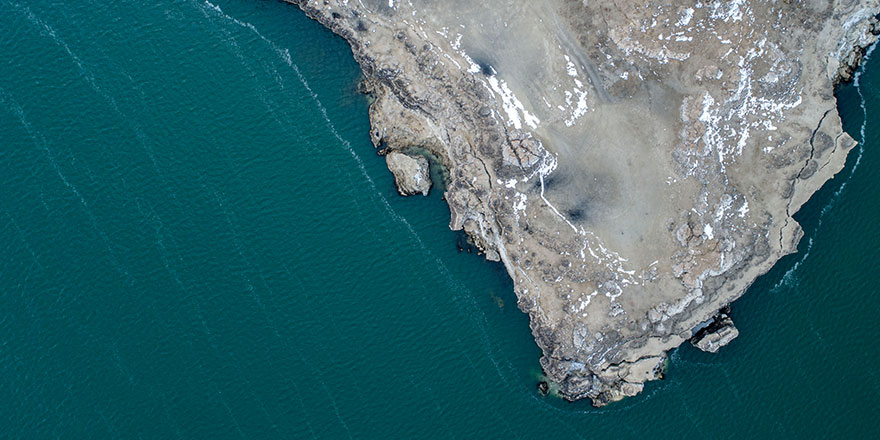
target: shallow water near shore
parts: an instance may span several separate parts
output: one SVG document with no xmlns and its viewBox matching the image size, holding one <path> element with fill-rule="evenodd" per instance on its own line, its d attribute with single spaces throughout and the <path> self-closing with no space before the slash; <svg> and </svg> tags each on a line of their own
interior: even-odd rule
<svg viewBox="0 0 880 440">
<path fill-rule="evenodd" d="M 253 0 L 202 1 L 21 3 L 0 0 L 0 57 L 0 177 L 0 438 L 533 438 L 549 435 L 565 438 L 879 437 L 880 380 L 875 372 L 880 305 L 875 270 L 880 259 L 880 199 L 874 186 L 880 170 L 880 61 L 874 55 L 857 81 L 837 91 L 845 129 L 863 143 L 851 153 L 846 168 L 796 215 L 806 232 L 797 254 L 785 258 L 731 307 L 741 336 L 715 356 L 686 345 L 673 352 L 666 380 L 649 383 L 644 394 L 601 409 L 538 395 L 539 355 L 503 267 L 457 249 L 461 237 L 448 229 L 449 212 L 438 190 L 426 198 L 399 198 L 388 170 L 369 142 L 366 97 L 357 93 L 359 70 L 344 42 L 288 4 Z"/>
</svg>

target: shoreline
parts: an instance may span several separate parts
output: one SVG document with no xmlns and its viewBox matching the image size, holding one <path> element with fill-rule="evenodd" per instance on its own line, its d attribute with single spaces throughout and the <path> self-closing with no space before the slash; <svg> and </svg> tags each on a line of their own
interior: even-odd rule
<svg viewBox="0 0 880 440">
<path fill-rule="evenodd" d="M 752 144 L 748 125 L 743 136 L 728 140 L 722 131 L 710 132 L 717 118 L 730 118 L 730 114 L 707 113 L 717 100 L 706 94 L 701 109 L 687 97 L 681 102 L 684 148 L 675 139 L 665 138 L 679 164 L 678 188 L 671 205 L 687 207 L 691 200 L 716 200 L 696 215 L 686 214 L 683 224 L 676 220 L 644 233 L 665 243 L 650 256 L 656 262 L 631 268 L 633 257 L 608 249 L 607 232 L 594 232 L 571 214 L 582 211 L 555 207 L 564 197 L 553 180 L 561 173 L 570 174 L 570 160 L 558 161 L 565 149 L 547 150 L 567 140 L 548 133 L 532 109 L 513 92 L 515 76 L 498 80 L 495 69 L 460 72 L 473 61 L 462 51 L 440 49 L 450 41 L 399 28 L 395 8 L 370 10 L 359 6 L 288 0 L 347 41 L 376 95 L 370 110 L 373 143 L 402 151 L 417 146 L 437 156 L 451 173 L 446 195 L 452 216 L 450 228 L 465 231 L 490 260 L 502 261 L 513 279 L 520 309 L 529 314 L 533 334 L 544 355 L 540 362 L 546 375 L 568 400 L 589 398 L 598 406 L 641 392 L 645 381 L 660 378 L 667 351 L 694 337 L 694 329 L 710 324 L 715 313 L 743 295 L 756 278 L 767 273 L 784 256 L 795 252 L 804 232 L 792 217 L 811 196 L 842 168 L 855 141 L 842 131 L 837 113 L 836 83 L 853 72 L 869 42 L 864 30 L 851 36 L 851 29 L 866 22 L 832 14 L 821 30 L 801 30 L 824 35 L 827 45 L 856 45 L 855 52 L 842 51 L 821 73 L 832 72 L 830 96 L 823 96 L 821 81 L 807 75 L 819 69 L 822 60 L 781 59 L 787 63 L 765 83 L 778 95 L 779 119 L 769 124 L 786 129 L 786 137 L 806 139 L 808 149 L 800 148 L 793 140 L 767 148 L 785 151 L 773 156 L 779 167 L 758 176 L 726 156 Z M 677 58 L 682 67 L 687 58 L 668 49 L 637 46 L 648 42 L 637 40 L 630 53 L 640 53 L 639 66 Z M 604 101 L 602 90 L 627 91 L 627 75 L 610 87 L 599 85 L 593 69 L 585 69 L 598 101 Z M 773 88 L 785 71 L 795 83 L 818 93 L 791 99 L 788 88 Z M 789 186 L 769 195 L 756 184 L 762 180 L 780 185 L 782 175 L 794 176 Z M 726 78 L 727 73 L 697 72 L 696 88 Z M 718 150 L 718 158 L 695 155 L 688 142 Z M 743 22 L 743 12 L 730 10 L 722 21 Z M 620 48 L 633 37 L 613 38 L 618 27 L 607 32 Z M 679 23 L 693 20 L 694 10 L 681 12 Z M 621 107 L 615 115 L 625 125 L 628 109 Z M 665 87 L 662 73 L 646 81 Z M 616 299 L 630 290 L 635 299 L 625 303 Z M 768 211 L 759 223 L 753 211 L 762 207 Z M 585 271 L 571 264 L 579 251 Z M 730 181 L 753 182 L 751 192 L 741 184 L 729 185 Z M 617 200 L 610 200 L 608 210 L 621 209 Z M 632 97 L 646 92 L 636 83 Z M 832 20 L 845 21 L 848 26 L 833 26 Z M 522 131 L 523 121 L 536 132 Z M 671 263 L 652 257 L 666 254 Z M 596 313 L 597 307 L 605 308 L 605 318 Z M 610 106 L 642 105 L 638 101 Z M 832 99 L 835 107 L 821 111 Z M 842 28 L 843 36 L 828 39 Z M 768 159 L 757 158 L 755 164 L 766 164 Z M 591 107 L 606 108 L 588 99 Z M 702 188 L 686 182 L 701 181 Z M 722 218 L 710 220 L 720 210 Z"/>
</svg>

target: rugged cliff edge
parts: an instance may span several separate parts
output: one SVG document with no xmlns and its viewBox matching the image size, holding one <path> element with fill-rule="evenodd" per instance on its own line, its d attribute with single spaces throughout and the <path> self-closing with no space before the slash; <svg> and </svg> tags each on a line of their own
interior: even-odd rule
<svg viewBox="0 0 880 440">
<path fill-rule="evenodd" d="M 513 279 L 520 309 L 528 313 L 545 374 L 567 400 L 590 398 L 596 406 L 639 393 L 647 381 L 660 377 L 667 351 L 690 339 L 703 350 L 715 351 L 739 334 L 724 309 L 784 255 L 794 252 L 803 232 L 792 216 L 842 166 L 855 141 L 842 131 L 833 93 L 834 83 L 849 80 L 867 48 L 877 39 L 880 0 L 812 0 L 687 2 L 622 0 L 604 2 L 500 0 L 486 2 L 409 0 L 287 0 L 348 41 L 376 100 L 370 108 L 372 142 L 390 152 L 428 151 L 448 169 L 447 194 L 453 230 L 463 229 L 491 260 L 501 260 Z M 412 181 L 403 193 L 423 192 L 421 162 L 398 155 L 394 160 L 412 169 L 394 176 Z"/>
</svg>

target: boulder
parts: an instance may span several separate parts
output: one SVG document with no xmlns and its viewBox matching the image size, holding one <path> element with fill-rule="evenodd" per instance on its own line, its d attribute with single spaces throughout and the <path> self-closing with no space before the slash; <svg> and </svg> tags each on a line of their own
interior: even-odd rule
<svg viewBox="0 0 880 440">
<path fill-rule="evenodd" d="M 721 314 L 707 327 L 700 331 L 692 338 L 691 343 L 701 350 L 712 353 L 716 353 L 722 347 L 728 344 L 740 334 L 734 325 L 732 320 L 725 314 Z"/>
<path fill-rule="evenodd" d="M 402 195 L 407 196 L 420 193 L 426 196 L 430 190 L 431 184 L 429 172 L 429 164 L 427 158 L 420 156 L 412 156 L 398 152 L 391 152 L 386 155 L 386 162 L 388 167 L 394 176 L 398 192 Z"/>
</svg>

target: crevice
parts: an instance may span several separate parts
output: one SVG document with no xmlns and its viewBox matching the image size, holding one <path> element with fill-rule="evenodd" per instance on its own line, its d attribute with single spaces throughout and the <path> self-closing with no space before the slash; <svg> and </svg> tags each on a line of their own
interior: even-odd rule
<svg viewBox="0 0 880 440">
<path fill-rule="evenodd" d="M 839 144 L 840 138 L 846 133 L 842 131 L 842 132 L 835 137 L 834 141 L 834 145 L 832 149 L 828 155 L 828 160 L 816 171 L 817 173 L 824 169 L 828 164 L 830 164 Z"/>
<path fill-rule="evenodd" d="M 800 179 L 802 174 L 807 167 L 810 162 L 813 158 L 815 153 L 814 139 L 821 127 L 825 119 L 835 108 L 834 106 L 830 109 L 825 111 L 823 115 L 818 123 L 816 127 L 812 132 L 809 142 L 810 148 L 810 153 L 804 164 L 801 169 L 797 174 L 796 179 Z"/>
<path fill-rule="evenodd" d="M 815 128 L 812 132 L 809 140 L 810 152 L 808 157 L 792 182 L 791 196 L 786 204 L 785 214 L 785 220 L 783 226 L 780 228 L 779 239 L 780 250 L 784 248 L 783 239 L 784 241 L 784 233 L 792 217 L 792 213 L 790 211 L 792 202 L 795 195 L 795 188 L 803 173 L 813 159 L 815 152 L 814 140 L 825 119 L 836 107 L 832 107 L 824 112 Z"/>
<path fill-rule="evenodd" d="M 492 175 L 489 171 L 488 168 L 483 160 L 483 159 L 478 156 L 474 156 L 481 164 L 487 176 L 487 180 L 489 185 L 490 191 L 490 193 L 493 188 L 492 177 Z"/>
</svg>

